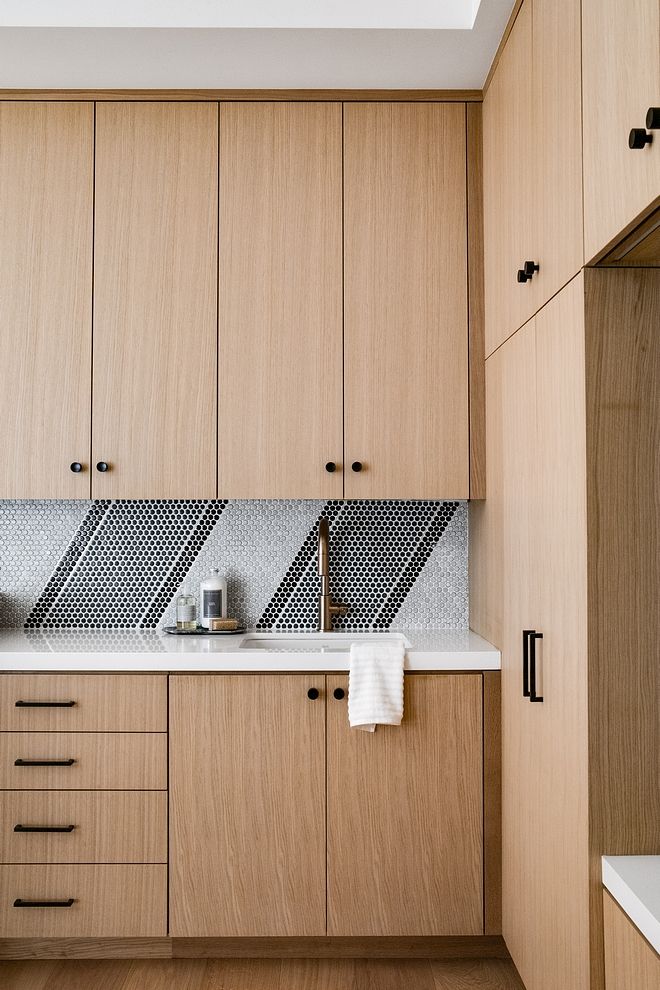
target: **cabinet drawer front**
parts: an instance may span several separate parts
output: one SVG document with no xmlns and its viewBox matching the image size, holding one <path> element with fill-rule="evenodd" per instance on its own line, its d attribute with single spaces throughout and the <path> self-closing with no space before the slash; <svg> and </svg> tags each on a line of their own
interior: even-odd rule
<svg viewBox="0 0 660 990">
<path fill-rule="evenodd" d="M 15 791 L 4 794 L 0 806 L 0 863 L 165 863 L 167 859 L 167 800 L 164 791 L 96 791 L 78 792 L 56 791 Z"/>
<path fill-rule="evenodd" d="M 0 789 L 91 789 L 160 790 L 167 788 L 167 734 L 137 733 L 0 733 Z M 48 765 L 37 765 L 48 761 L 57 761 Z"/>
<path fill-rule="evenodd" d="M 118 865 L 28 865 L 30 866 L 0 866 L 0 937 L 42 938 L 47 937 L 95 937 L 162 936 L 166 934 L 167 867 L 163 865 L 122 866 Z M 62 906 L 29 906 L 29 902 L 59 902 Z M 16 900 L 28 902 L 28 906 L 14 906 Z"/>
<path fill-rule="evenodd" d="M 7 674 L 0 677 L 0 731 L 82 731 L 161 732 L 167 729 L 167 678 L 163 675 L 139 675 L 51 674 L 29 673 L 25 674 Z"/>
</svg>

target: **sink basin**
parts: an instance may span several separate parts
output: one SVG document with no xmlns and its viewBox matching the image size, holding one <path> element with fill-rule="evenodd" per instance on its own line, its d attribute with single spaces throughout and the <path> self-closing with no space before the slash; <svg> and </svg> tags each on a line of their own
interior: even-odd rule
<svg viewBox="0 0 660 990">
<path fill-rule="evenodd" d="M 334 633 L 292 633 L 288 634 L 268 633 L 261 634 L 257 633 L 247 634 L 240 644 L 239 650 L 262 651 L 281 653 L 349 653 L 351 643 L 358 642 L 393 644 L 401 643 L 407 650 L 412 645 L 403 634 L 391 633 Z"/>
</svg>

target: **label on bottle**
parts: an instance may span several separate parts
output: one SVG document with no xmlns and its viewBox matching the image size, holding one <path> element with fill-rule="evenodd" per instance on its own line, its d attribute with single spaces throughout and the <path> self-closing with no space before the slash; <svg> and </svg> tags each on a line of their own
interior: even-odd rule
<svg viewBox="0 0 660 990">
<path fill-rule="evenodd" d="M 203 618 L 218 618 L 222 616 L 222 590 L 204 590 L 202 594 L 201 613 Z"/>
<path fill-rule="evenodd" d="M 196 607 L 194 603 L 189 605 L 177 605 L 176 612 L 177 622 L 194 622 L 196 618 Z"/>
</svg>

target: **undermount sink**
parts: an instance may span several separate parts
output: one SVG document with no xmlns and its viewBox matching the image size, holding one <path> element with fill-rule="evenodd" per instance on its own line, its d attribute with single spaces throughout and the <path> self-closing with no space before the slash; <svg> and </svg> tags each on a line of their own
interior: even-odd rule
<svg viewBox="0 0 660 990">
<path fill-rule="evenodd" d="M 301 652 L 308 653 L 349 652 L 351 644 L 355 642 L 394 644 L 402 644 L 407 650 L 412 645 L 404 635 L 395 633 L 299 633 L 279 634 L 275 633 L 247 634 L 240 643 L 240 650 L 295 653 Z"/>
</svg>

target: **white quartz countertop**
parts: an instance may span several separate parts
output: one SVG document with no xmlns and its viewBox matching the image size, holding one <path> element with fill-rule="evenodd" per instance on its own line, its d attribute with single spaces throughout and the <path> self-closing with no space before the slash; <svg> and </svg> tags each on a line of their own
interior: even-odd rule
<svg viewBox="0 0 660 990">
<path fill-rule="evenodd" d="M 654 856 L 602 856 L 602 876 L 603 884 L 638 929 L 659 954 L 660 952 L 660 855 Z"/>
<path fill-rule="evenodd" d="M 349 669 L 349 651 L 351 642 L 368 638 L 371 642 L 400 636 L 406 648 L 406 671 L 479 671 L 500 669 L 500 651 L 472 631 L 441 630 L 420 632 L 405 630 L 370 635 L 343 633 L 330 634 L 321 648 L 314 633 L 290 634 L 291 642 L 268 643 L 269 634 L 244 633 L 228 636 L 173 636 L 158 630 L 38 630 L 0 629 L 0 671 L 216 671 L 343 671 Z M 261 641 L 261 649 L 250 648 L 256 638 Z"/>
</svg>

